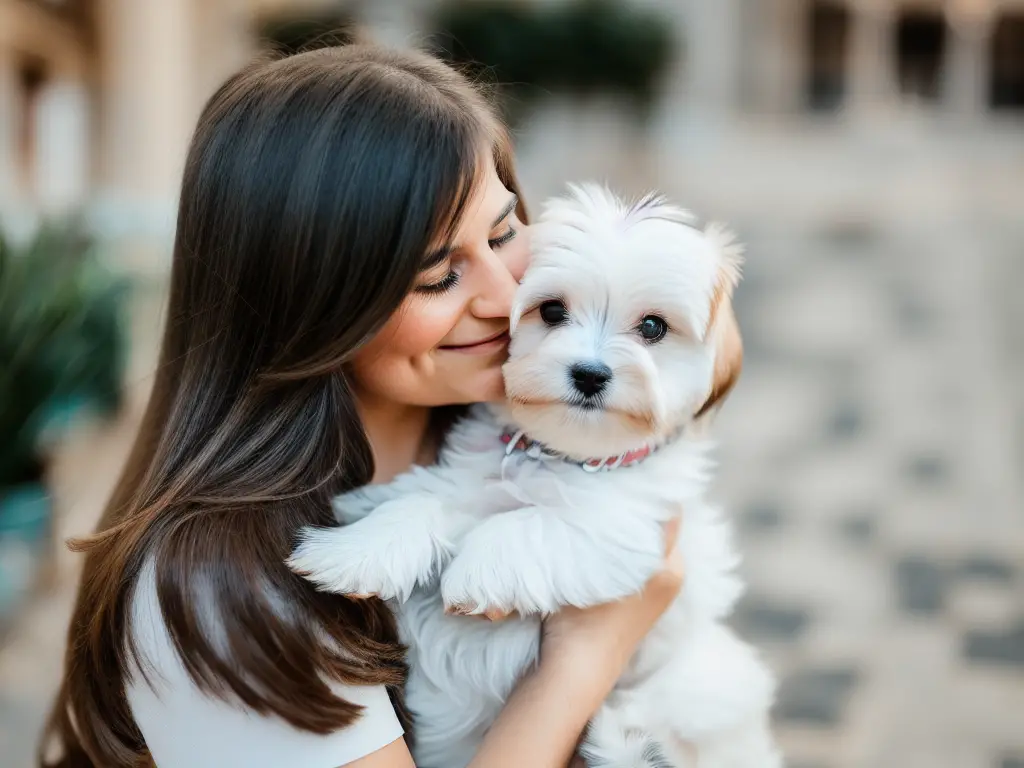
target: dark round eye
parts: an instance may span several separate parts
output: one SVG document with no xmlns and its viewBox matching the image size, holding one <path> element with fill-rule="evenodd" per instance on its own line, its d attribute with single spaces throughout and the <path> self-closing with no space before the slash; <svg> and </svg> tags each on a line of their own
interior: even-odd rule
<svg viewBox="0 0 1024 768">
<path fill-rule="evenodd" d="M 668 327 L 665 321 L 660 317 L 653 315 L 648 315 L 642 319 L 638 329 L 641 336 L 644 340 L 650 343 L 654 343 L 660 341 L 667 333 Z"/>
<path fill-rule="evenodd" d="M 543 303 L 539 306 L 539 313 L 542 320 L 549 326 L 555 326 L 565 322 L 568 318 L 567 310 L 563 302 L 559 300 L 550 300 Z"/>
</svg>

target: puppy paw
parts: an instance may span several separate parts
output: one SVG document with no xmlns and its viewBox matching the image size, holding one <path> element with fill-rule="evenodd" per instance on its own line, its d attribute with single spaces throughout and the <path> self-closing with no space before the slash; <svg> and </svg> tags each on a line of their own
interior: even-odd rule
<svg viewBox="0 0 1024 768">
<path fill-rule="evenodd" d="M 499 594 L 499 590 L 483 585 L 480 560 L 467 552 L 456 556 L 441 575 L 441 591 L 446 613 L 453 615 L 484 615 L 489 611 L 510 612 L 512 608 L 506 604 L 511 600 L 508 594 Z"/>
<path fill-rule="evenodd" d="M 302 531 L 299 544 L 287 562 L 289 568 L 317 585 L 321 590 L 358 597 L 378 596 L 383 599 L 406 598 L 407 594 L 391 570 L 354 526 L 327 529 L 307 528 Z"/>
<path fill-rule="evenodd" d="M 436 582 L 437 573 L 450 556 L 451 545 L 450 536 L 459 531 L 460 520 L 447 514 L 437 498 L 426 496 L 409 496 L 384 503 L 368 516 L 350 525 L 327 529 L 306 528 L 302 533 L 300 543 L 288 562 L 290 568 L 317 584 L 322 590 L 351 595 L 376 595 L 384 599 L 406 600 L 416 587 Z"/>
<path fill-rule="evenodd" d="M 459 552 L 444 570 L 441 579 L 441 593 L 448 612 L 479 615 L 502 616 L 514 612 L 523 616 L 555 612 L 561 605 L 550 565 L 553 553 L 537 547 L 536 542 L 544 540 L 536 524 L 542 516 L 530 508 L 496 515 L 470 531 L 463 541 Z"/>
</svg>

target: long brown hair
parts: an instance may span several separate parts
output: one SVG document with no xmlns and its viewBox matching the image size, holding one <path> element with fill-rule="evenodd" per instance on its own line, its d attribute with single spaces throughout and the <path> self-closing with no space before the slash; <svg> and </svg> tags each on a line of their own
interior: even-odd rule
<svg viewBox="0 0 1024 768">
<path fill-rule="evenodd" d="M 184 667 L 199 689 L 314 733 L 329 733 L 354 722 L 360 708 L 336 696 L 328 683 L 386 684 L 398 705 L 406 666 L 392 616 L 379 600 L 357 601 L 319 592 L 284 566 L 301 526 L 333 524 L 330 497 L 371 481 L 374 462 L 345 371 L 352 354 L 385 323 L 409 291 L 432 242 L 451 234 L 472 191 L 484 149 L 490 145 L 505 186 L 517 191 L 507 138 L 482 96 L 460 75 L 429 56 L 359 43 L 258 63 L 230 79 L 211 97 L 200 119 L 186 163 L 173 254 L 168 315 L 154 388 L 131 456 L 94 536 L 77 544 L 87 559 L 70 626 L 64 678 L 45 737 L 40 764 L 65 768 L 128 767 L 146 760 L 146 745 L 126 702 L 126 682 L 140 666 L 131 624 L 133 594 L 144 567 L 153 569 L 162 619 Z M 219 624 L 214 633 L 202 619 L 211 603 Z M 55 741 L 62 756 L 46 758 Z"/>
</svg>

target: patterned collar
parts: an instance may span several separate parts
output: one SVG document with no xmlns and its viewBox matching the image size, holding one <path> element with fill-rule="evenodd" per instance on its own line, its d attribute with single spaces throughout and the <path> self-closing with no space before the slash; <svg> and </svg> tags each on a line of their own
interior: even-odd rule
<svg viewBox="0 0 1024 768">
<path fill-rule="evenodd" d="M 648 445 L 611 457 L 580 460 L 573 459 L 549 448 L 540 442 L 527 437 L 523 431 L 508 428 L 502 433 L 501 440 L 505 447 L 505 456 L 509 457 L 517 453 L 524 455 L 528 458 L 540 461 L 560 460 L 580 466 L 585 471 L 594 473 L 638 464 L 654 452 L 655 448 Z"/>
</svg>

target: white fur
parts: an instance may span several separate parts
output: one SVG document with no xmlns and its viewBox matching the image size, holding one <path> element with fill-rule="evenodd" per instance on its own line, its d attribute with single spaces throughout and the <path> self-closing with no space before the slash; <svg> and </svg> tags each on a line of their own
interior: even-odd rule
<svg viewBox="0 0 1024 768">
<path fill-rule="evenodd" d="M 721 229 L 697 230 L 689 214 L 653 198 L 628 207 L 601 188 L 587 185 L 549 204 L 534 233 L 535 257 L 519 291 L 512 318 L 513 337 L 505 370 L 508 406 L 478 407 L 451 431 L 436 468 L 410 471 L 387 486 L 368 487 L 340 498 L 337 505 L 342 528 L 306 531 L 289 564 L 327 590 L 394 598 L 412 667 L 405 697 L 416 718 L 415 761 L 425 768 L 451 768 L 467 764 L 520 676 L 537 661 L 541 617 L 567 605 L 586 607 L 636 594 L 663 562 L 663 524 L 684 509 L 679 545 L 686 569 L 685 588 L 641 646 L 613 692 L 592 721 L 580 751 L 591 766 L 633 767 L 772 768 L 780 763 L 766 724 L 774 682 L 753 651 L 722 624 L 741 592 L 729 527 L 718 510 L 703 500 L 711 471 L 707 444 L 680 433 L 712 389 L 716 338 L 710 327 L 714 289 L 724 278 L 730 290 L 738 275 L 738 251 Z M 506 452 L 499 435 L 510 424 L 565 455 L 580 458 L 612 456 L 650 441 L 659 448 L 640 464 L 592 474 L 568 460 L 539 461 Z M 610 367 L 613 375 L 595 407 L 581 408 L 567 369 L 579 361 L 598 361 Z M 638 336 L 637 325 L 649 313 L 666 318 L 670 331 L 662 341 L 650 345 Z M 570 320 L 552 329 L 541 320 L 535 307 L 553 297 L 565 301 Z M 516 610 L 522 617 L 494 623 L 445 614 L 444 605 L 469 613 Z"/>
</svg>

